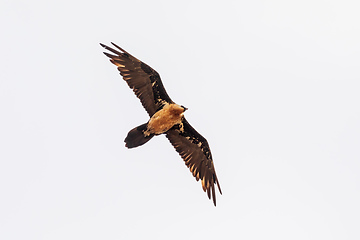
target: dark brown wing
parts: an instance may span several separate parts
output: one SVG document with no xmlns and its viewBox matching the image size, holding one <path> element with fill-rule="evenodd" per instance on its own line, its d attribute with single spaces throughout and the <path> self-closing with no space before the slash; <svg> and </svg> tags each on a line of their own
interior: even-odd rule
<svg viewBox="0 0 360 240">
<path fill-rule="evenodd" d="M 103 44 L 100 44 L 101 46 L 115 54 L 114 55 L 104 52 L 105 55 L 110 58 L 110 61 L 117 66 L 119 71 L 125 81 L 126 81 L 130 88 L 132 88 L 136 95 L 140 100 L 143 106 L 151 117 L 165 102 L 169 103 L 173 103 L 172 101 L 166 92 L 162 83 L 159 75 L 156 71 L 146 64 L 134 57 L 124 50 L 115 44 L 111 43 L 122 52 L 116 50 Z"/>
<path fill-rule="evenodd" d="M 215 171 L 213 163 L 212 157 L 209 146 L 206 139 L 202 136 L 183 118 L 182 124 L 176 125 L 166 133 L 166 137 L 170 140 L 171 144 L 172 144 L 183 159 L 197 181 L 201 178 L 202 187 L 205 192 L 207 192 L 209 199 L 213 198 L 214 205 L 216 206 L 216 198 L 215 193 L 214 184 L 218 185 L 219 192 L 222 193 Z"/>
</svg>

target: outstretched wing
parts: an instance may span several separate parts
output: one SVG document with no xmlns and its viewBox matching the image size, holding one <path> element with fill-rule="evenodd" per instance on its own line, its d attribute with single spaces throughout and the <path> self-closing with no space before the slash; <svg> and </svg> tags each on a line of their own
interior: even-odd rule
<svg viewBox="0 0 360 240">
<path fill-rule="evenodd" d="M 129 86 L 140 100 L 143 106 L 151 117 L 165 102 L 169 103 L 173 103 L 172 101 L 166 92 L 159 75 L 156 71 L 146 64 L 134 57 L 124 50 L 118 46 L 116 44 L 112 43 L 119 51 L 100 43 L 101 46 L 115 54 L 115 55 L 104 52 L 105 55 L 110 58 L 110 60 L 113 64 L 117 66 L 120 73 Z"/>
<path fill-rule="evenodd" d="M 209 199 L 213 198 L 214 205 L 216 206 L 216 201 L 215 190 L 214 185 L 217 184 L 219 192 L 222 193 L 215 171 L 213 162 L 212 157 L 209 146 L 206 139 L 202 136 L 183 118 L 183 120 L 181 124 L 175 126 L 166 133 L 166 137 L 170 140 L 171 144 L 172 144 L 183 159 L 197 181 L 201 178 L 202 187 L 205 192 L 207 192 Z"/>
</svg>

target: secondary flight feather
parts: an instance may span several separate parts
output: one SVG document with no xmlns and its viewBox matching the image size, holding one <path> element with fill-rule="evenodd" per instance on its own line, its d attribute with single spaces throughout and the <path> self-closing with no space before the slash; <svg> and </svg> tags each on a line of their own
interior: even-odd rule
<svg viewBox="0 0 360 240">
<path fill-rule="evenodd" d="M 216 207 L 215 184 L 221 194 L 221 189 L 216 174 L 210 149 L 207 140 L 194 129 L 187 121 L 183 114 L 188 109 L 173 102 L 168 95 L 157 72 L 149 66 L 136 58 L 117 45 L 112 43 L 115 49 L 100 43 L 100 45 L 112 53 L 103 52 L 118 69 L 123 78 L 139 99 L 150 117 L 149 121 L 131 130 L 125 139 L 126 147 L 131 148 L 137 147 L 144 144 L 156 135 L 165 134 L 192 173 L 196 180 L 201 180 L 202 187 L 210 199 L 212 198 Z"/>
</svg>

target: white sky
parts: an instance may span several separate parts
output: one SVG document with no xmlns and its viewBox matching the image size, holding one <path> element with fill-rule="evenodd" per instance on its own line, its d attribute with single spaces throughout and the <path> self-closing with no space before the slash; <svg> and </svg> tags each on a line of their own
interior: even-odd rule
<svg viewBox="0 0 360 240">
<path fill-rule="evenodd" d="M 224 239 L 315 239 L 360 239 L 360 26 L 359 1 L 204 1 L 68 1 L 46 1 L 2 0 L 0 10 L 1 43 L 0 48 L 0 193 L 0 239 L 52 239 Z M 123 140 L 130 129 L 149 120 L 139 101 L 121 78 L 116 69 L 103 54 L 99 42 L 108 44 L 112 41 L 116 43 L 158 71 L 169 94 L 174 101 L 189 108 L 186 114 L 188 121 L 209 140 L 223 195 L 217 195 L 218 207 L 214 207 L 170 144 L 164 136 L 156 137 L 144 146 L 130 150 L 125 148 Z"/>
</svg>

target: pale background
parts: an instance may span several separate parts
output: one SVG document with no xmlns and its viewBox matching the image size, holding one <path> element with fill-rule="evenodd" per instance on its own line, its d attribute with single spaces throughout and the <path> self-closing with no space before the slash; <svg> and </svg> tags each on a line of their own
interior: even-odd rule
<svg viewBox="0 0 360 240">
<path fill-rule="evenodd" d="M 53 1 L 1 0 L 0 13 L 1 44 L 0 49 L 0 195 L 0 239 L 47 239 L 277 239 L 360 239 L 360 5 L 359 1 L 258 1 Z M 156 137 L 144 146 L 131 150 L 125 149 L 123 140 L 130 129 L 148 120 L 148 116 L 138 100 L 103 54 L 99 42 L 108 44 L 113 41 L 158 71 L 171 98 L 176 102 L 190 108 L 186 113 L 188 121 L 209 140 L 223 194 L 218 196 L 218 207 L 214 207 L 170 144 L 164 136 Z"/>
</svg>

